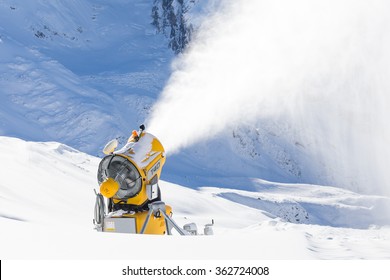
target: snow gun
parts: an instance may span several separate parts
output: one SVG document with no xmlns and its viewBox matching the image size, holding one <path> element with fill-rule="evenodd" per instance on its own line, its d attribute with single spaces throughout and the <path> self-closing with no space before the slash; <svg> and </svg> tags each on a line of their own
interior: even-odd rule
<svg viewBox="0 0 390 280">
<path fill-rule="evenodd" d="M 99 231 L 108 232 L 150 234 L 167 234 L 171 236 L 173 227 L 180 235 L 196 234 L 196 227 L 194 223 L 188 224 L 181 228 L 172 220 L 172 208 L 161 201 L 161 192 L 158 184 L 162 169 L 166 159 L 164 148 L 159 140 L 153 135 L 145 131 L 145 126 L 141 125 L 138 132 L 134 130 L 127 142 L 121 149 L 116 150 L 118 143 L 117 139 L 112 140 L 104 147 L 103 152 L 106 156 L 100 161 L 97 177 L 100 188 L 100 193 L 95 191 L 96 197 L 94 219 L 95 228 Z M 212 227 L 208 225 L 206 234 L 212 234 Z"/>
</svg>

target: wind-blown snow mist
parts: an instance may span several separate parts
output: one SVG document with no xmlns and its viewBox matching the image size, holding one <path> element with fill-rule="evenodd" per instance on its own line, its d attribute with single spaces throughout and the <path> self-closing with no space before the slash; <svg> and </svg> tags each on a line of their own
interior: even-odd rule
<svg viewBox="0 0 390 280">
<path fill-rule="evenodd" d="M 299 141 L 308 156 L 325 175 L 321 183 L 337 184 L 365 192 L 390 194 L 389 186 L 390 180 L 387 169 L 390 164 L 390 126 L 386 123 L 390 116 L 389 108 L 390 100 L 390 54 L 390 19 L 388 15 L 390 3 L 384 0 L 365 1 L 361 0 L 323 1 L 300 0 L 288 1 L 235 0 L 223 1 L 224 5 L 204 22 L 195 41 L 187 52 L 175 61 L 173 73 L 149 119 L 149 130 L 160 137 L 170 154 L 197 142 L 207 140 L 222 131 L 243 123 L 249 124 L 272 119 L 288 124 L 294 137 L 287 141 Z"/>
</svg>

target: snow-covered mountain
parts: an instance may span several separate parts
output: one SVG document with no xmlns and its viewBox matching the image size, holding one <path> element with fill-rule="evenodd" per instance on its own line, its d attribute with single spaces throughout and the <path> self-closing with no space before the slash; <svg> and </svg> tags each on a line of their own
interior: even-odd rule
<svg viewBox="0 0 390 280">
<path fill-rule="evenodd" d="M 167 48 L 167 40 L 163 35 L 159 35 L 150 23 L 152 4 L 147 1 L 68 1 L 49 2 L 41 0 L 27 3 L 15 1 L 0 1 L 0 69 L 1 118 L 0 129 L 1 134 L 36 140 L 57 140 L 71 145 L 92 154 L 97 154 L 106 141 L 112 138 L 126 136 L 133 126 L 143 122 L 151 106 L 169 74 L 169 63 L 173 56 L 172 51 Z"/>
<path fill-rule="evenodd" d="M 80 258 L 99 258 L 102 249 L 94 244 L 110 238 L 113 246 L 127 245 L 128 236 L 100 234 L 93 231 L 91 223 L 98 158 L 105 143 L 115 137 L 123 144 L 132 130 L 145 121 L 169 151 L 162 177 L 163 199 L 173 207 L 176 221 L 182 225 L 188 221 L 194 221 L 201 225 L 216 220 L 214 237 L 167 238 L 163 245 L 170 249 L 168 257 L 188 256 L 185 247 L 172 246 L 178 242 L 192 248 L 193 258 L 203 258 L 203 247 L 209 246 L 209 257 L 234 258 L 390 258 L 389 231 L 390 218 L 387 164 L 389 159 L 388 132 L 387 62 L 386 47 L 390 40 L 386 40 L 387 14 L 377 13 L 386 1 L 376 0 L 371 11 L 361 0 L 355 7 L 359 13 L 350 13 L 349 1 L 340 5 L 335 0 L 322 9 L 304 0 L 279 6 L 258 1 L 222 1 L 144 0 L 28 1 L 0 0 L 0 136 L 0 166 L 0 226 L 11 230 L 2 232 L 1 257 L 18 258 L 23 247 L 24 258 L 74 257 L 75 246 L 86 249 Z M 129 244 L 125 252 L 138 245 L 161 243 L 159 238 L 132 236 L 136 242 Z M 246 240 L 248 246 L 236 246 L 237 239 Z M 227 244 L 231 247 L 231 256 L 221 249 Z M 74 247 L 64 242 L 71 235 Z M 18 240 L 17 250 L 11 241 Z M 129 258 L 124 253 L 117 258 Z"/>
<path fill-rule="evenodd" d="M 385 78 L 378 78 L 387 73 L 386 52 L 379 61 L 373 56 L 385 49 L 386 43 L 375 30 L 381 30 L 389 23 L 378 14 L 378 21 L 370 20 L 376 8 L 387 4 L 379 0 L 373 11 L 365 9 L 364 2 L 356 8 L 362 9 L 361 19 L 348 12 L 348 2 L 341 5 L 334 4 L 338 11 L 337 21 L 327 23 L 330 16 L 313 21 L 321 32 L 313 34 L 306 20 L 312 20 L 315 13 L 333 13 L 333 9 L 319 9 L 313 3 L 312 14 L 303 9 L 297 14 L 287 12 L 289 5 L 262 7 L 282 16 L 274 19 L 264 16 L 265 23 L 258 30 L 254 27 L 262 8 L 253 3 L 244 6 L 215 1 L 206 4 L 201 1 L 107 1 L 94 0 L 65 2 L 31 1 L 27 4 L 4 0 L 0 2 L 0 92 L 2 99 L 0 106 L 0 134 L 36 141 L 58 141 L 94 155 L 100 155 L 101 149 L 108 140 L 116 137 L 123 143 L 130 131 L 146 121 L 152 125 L 152 132 L 162 139 L 169 152 L 181 145 L 180 154 L 173 154 L 166 168 L 169 180 L 195 187 L 213 183 L 216 177 L 244 177 L 241 188 L 246 187 L 245 177 L 260 177 L 270 181 L 327 184 L 365 193 L 389 195 L 389 177 L 385 168 L 390 158 L 387 142 L 389 135 L 385 120 L 388 116 Z M 292 36 L 297 29 L 317 43 L 311 44 Z M 182 51 L 193 36 L 195 41 L 184 54 L 175 57 L 174 52 Z M 275 30 L 282 41 L 275 40 L 269 27 L 273 25 L 284 27 Z M 352 45 L 357 49 L 346 57 L 342 49 Z M 172 91 L 176 103 L 166 103 L 164 97 Z M 365 44 L 368 39 L 383 42 L 374 46 Z M 359 21 L 367 25 L 365 32 L 359 32 Z M 154 106 L 158 98 L 166 107 Z M 286 45 L 290 51 L 279 50 L 279 45 Z M 262 56 L 263 52 L 272 54 L 271 60 Z M 337 34 L 338 23 L 346 27 Z M 361 61 L 362 54 L 371 56 Z M 342 64 L 336 58 L 343 57 Z M 303 0 L 296 5 L 305 5 Z"/>
</svg>

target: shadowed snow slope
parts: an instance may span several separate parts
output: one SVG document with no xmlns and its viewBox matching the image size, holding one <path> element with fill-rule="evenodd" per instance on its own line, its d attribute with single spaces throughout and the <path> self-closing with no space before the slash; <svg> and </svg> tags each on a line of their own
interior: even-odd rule
<svg viewBox="0 0 390 280">
<path fill-rule="evenodd" d="M 99 159 L 78 151 L 65 145 L 55 142 L 35 143 L 7 137 L 0 137 L 0 201 L 1 259 L 46 259 L 50 258 L 75 259 L 114 259 L 150 258 L 150 250 L 158 248 L 163 253 L 158 257 L 170 259 L 202 259 L 206 258 L 230 259 L 345 259 L 366 258 L 371 259 L 390 258 L 390 229 L 379 213 L 390 203 L 388 197 L 366 196 L 335 188 L 309 185 L 277 184 L 254 179 L 253 183 L 258 190 L 252 192 L 211 187 L 205 187 L 198 190 L 191 189 L 164 181 L 160 182 L 163 200 L 173 207 L 174 219 L 181 226 L 189 222 L 196 222 L 201 232 L 204 224 L 215 221 L 214 236 L 160 236 L 99 233 L 93 229 L 94 188 L 97 188 L 96 172 Z"/>
<path fill-rule="evenodd" d="M 45 1 L 40 0 L 20 3 L 13 1 L 0 1 L 0 94 L 2 101 L 0 105 L 0 135 L 14 136 L 36 141 L 59 141 L 75 147 L 85 152 L 96 155 L 102 146 L 113 137 L 127 136 L 132 127 L 128 124 L 138 124 L 144 121 L 147 112 L 169 73 L 169 62 L 173 55 L 167 47 L 163 35 L 157 35 L 150 23 L 152 1 L 125 1 L 115 0 L 110 2 L 97 0 L 79 1 Z"/>
</svg>

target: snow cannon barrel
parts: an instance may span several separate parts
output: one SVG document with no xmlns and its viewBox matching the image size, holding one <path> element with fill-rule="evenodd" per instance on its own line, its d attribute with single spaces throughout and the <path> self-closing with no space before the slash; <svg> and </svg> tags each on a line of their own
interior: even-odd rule
<svg viewBox="0 0 390 280">
<path fill-rule="evenodd" d="M 116 152 L 117 140 L 110 141 L 106 146 L 104 151 L 107 155 L 101 161 L 99 165 L 97 177 L 100 187 L 100 193 L 112 202 L 110 211 L 122 209 L 133 211 L 142 211 L 147 210 L 148 203 L 160 200 L 160 192 L 158 183 L 165 160 L 165 151 L 160 141 L 153 135 L 144 131 L 144 126 L 142 126 L 139 132 L 134 131 L 128 140 L 127 144 Z"/>
</svg>

